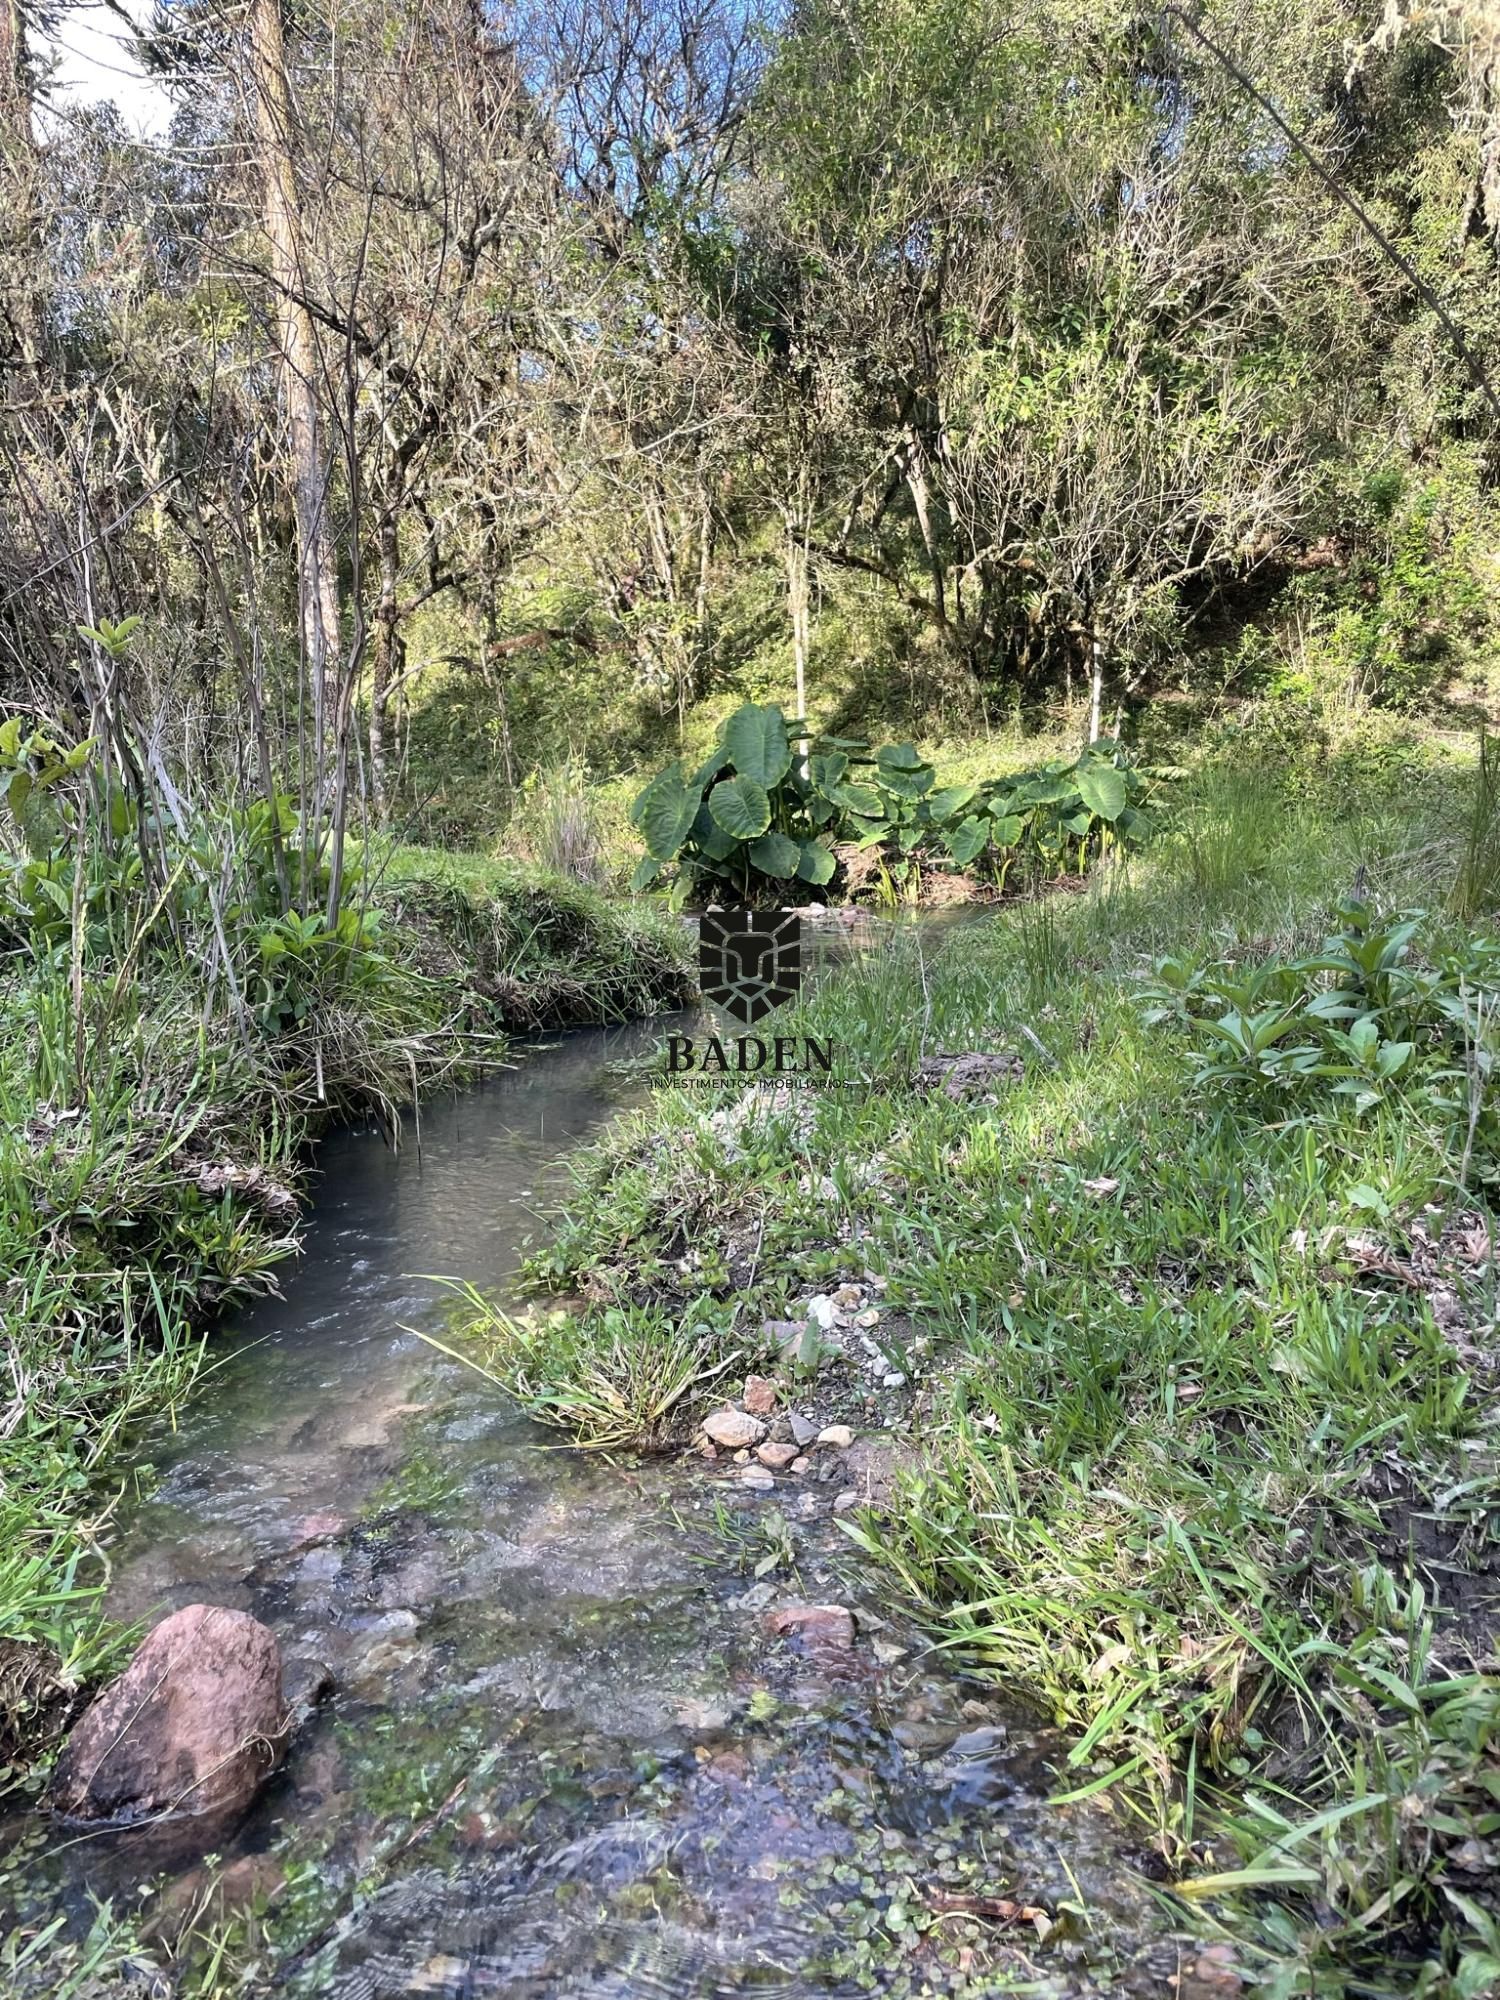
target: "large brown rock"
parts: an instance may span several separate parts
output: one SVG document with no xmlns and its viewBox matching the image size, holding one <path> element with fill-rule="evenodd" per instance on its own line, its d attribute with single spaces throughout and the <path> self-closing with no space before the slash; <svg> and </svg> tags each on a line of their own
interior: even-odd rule
<svg viewBox="0 0 1500 2000">
<path fill-rule="evenodd" d="M 125 1672 L 93 1702 L 72 1732 L 59 1759 L 48 1797 L 54 1810 L 72 1818 L 129 1822 L 164 1813 L 229 1816 L 244 1809 L 280 1758 L 285 1728 L 279 1648 L 272 1632 L 246 1612 L 194 1604 L 171 1615 L 145 1638 Z"/>
</svg>

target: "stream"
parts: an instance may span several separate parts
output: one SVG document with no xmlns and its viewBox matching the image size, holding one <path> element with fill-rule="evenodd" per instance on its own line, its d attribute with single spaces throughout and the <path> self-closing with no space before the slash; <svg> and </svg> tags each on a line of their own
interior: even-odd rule
<svg viewBox="0 0 1500 2000">
<path fill-rule="evenodd" d="M 237 1313 L 215 1338 L 215 1364 L 173 1433 L 152 1441 L 156 1476 L 114 1529 L 109 1612 L 149 1622 L 188 1602 L 249 1609 L 279 1635 L 291 1690 L 330 1670 L 334 1683 L 224 1855 L 224 1904 L 271 1900 L 256 1991 L 367 2000 L 414 1994 L 550 2000 L 686 2000 L 691 1996 L 905 1993 L 1168 1994 L 1179 1947 L 1119 1823 L 1095 1802 L 1052 1805 L 1062 1744 L 1030 1715 L 956 1672 L 886 1603 L 831 1525 L 810 1529 L 759 1579 L 781 1533 L 780 1499 L 718 1483 L 698 1461 L 607 1462 L 563 1447 L 406 1329 L 445 1327 L 447 1296 L 428 1274 L 459 1274 L 503 1295 L 573 1152 L 639 1090 L 617 1068 L 675 1023 L 566 1035 L 478 1089 L 425 1109 L 420 1140 L 394 1155 L 375 1133 L 338 1132 L 323 1144 L 303 1255 L 276 1296 Z M 62 1911 L 81 1932 L 105 1898 L 163 1936 L 192 1914 L 218 1871 L 173 1843 L 181 1829 L 82 1837 L 33 1815 L 9 1834 L 27 1922 Z M 767 1607 L 806 1602 L 851 1605 L 860 1616 L 858 1643 L 838 1654 L 802 1650 L 767 1633 Z"/>
</svg>

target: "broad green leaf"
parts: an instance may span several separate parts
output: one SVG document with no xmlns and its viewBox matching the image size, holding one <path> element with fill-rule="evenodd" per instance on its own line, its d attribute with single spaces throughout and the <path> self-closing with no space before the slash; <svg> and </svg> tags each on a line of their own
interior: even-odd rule
<svg viewBox="0 0 1500 2000">
<path fill-rule="evenodd" d="M 706 803 L 697 811 L 688 839 L 700 854 L 716 862 L 726 861 L 736 850 L 740 843 L 719 826 Z"/>
<path fill-rule="evenodd" d="M 927 811 L 931 820 L 939 823 L 952 817 L 975 798 L 977 787 L 972 784 L 944 788 L 930 793 L 926 800 Z"/>
<path fill-rule="evenodd" d="M 797 877 L 813 885 L 822 886 L 832 879 L 836 866 L 835 857 L 829 849 L 814 841 L 802 841 L 800 855 L 795 872 Z"/>
<path fill-rule="evenodd" d="M 931 789 L 935 775 L 931 766 L 923 766 L 915 770 L 882 767 L 879 773 L 880 783 L 887 792 L 901 799 L 914 800 L 921 797 Z"/>
<path fill-rule="evenodd" d="M 929 767 L 911 742 L 904 742 L 899 744 L 883 746 L 877 753 L 877 762 L 881 770 L 917 771 Z"/>
<path fill-rule="evenodd" d="M 708 807 L 718 825 L 737 839 L 750 840 L 765 832 L 770 824 L 771 810 L 769 797 L 764 786 L 743 772 L 721 780 L 709 792 Z"/>
<path fill-rule="evenodd" d="M 849 767 L 849 759 L 846 753 L 840 750 L 824 754 L 814 754 L 810 759 L 810 774 L 815 785 L 822 791 L 829 792 L 844 779 Z"/>
<path fill-rule="evenodd" d="M 654 885 L 661 873 L 661 865 L 648 854 L 640 858 L 632 874 L 630 885 L 631 893 L 639 893 Z"/>
<path fill-rule="evenodd" d="M 1078 765 L 1075 775 L 1078 791 L 1089 810 L 1107 821 L 1113 822 L 1124 808 L 1128 797 L 1128 786 L 1124 775 L 1118 768 L 1099 759 L 1085 758 Z"/>
<path fill-rule="evenodd" d="M 997 847 L 1006 848 L 1014 845 L 1020 838 L 1024 830 L 1025 822 L 1021 816 L 1012 814 L 992 821 L 989 828 L 990 837 Z"/>
<path fill-rule="evenodd" d="M 692 788 L 701 794 L 704 788 L 727 768 L 732 761 L 729 752 L 721 743 L 710 754 L 689 781 Z"/>
<path fill-rule="evenodd" d="M 633 803 L 630 815 L 632 822 L 640 829 L 651 857 L 661 863 L 675 858 L 692 825 L 699 806 L 699 793 L 686 784 L 680 763 L 672 763 L 648 784 Z"/>
<path fill-rule="evenodd" d="M 754 841 L 749 848 L 749 857 L 754 867 L 764 874 L 782 879 L 792 876 L 799 866 L 800 850 L 797 842 L 778 832 L 770 831 Z"/>
<path fill-rule="evenodd" d="M 875 818 L 883 812 L 883 800 L 880 792 L 876 787 L 859 783 L 839 783 L 830 788 L 830 797 L 847 811 L 864 818 Z"/>
<path fill-rule="evenodd" d="M 969 866 L 983 850 L 990 838 L 990 828 L 983 820 L 972 816 L 944 833 L 944 843 L 951 857 L 962 866 Z"/>
<path fill-rule="evenodd" d="M 767 789 L 777 784 L 791 767 L 792 755 L 785 718 L 778 706 L 747 703 L 730 716 L 724 726 L 721 741 L 737 773 Z"/>
</svg>

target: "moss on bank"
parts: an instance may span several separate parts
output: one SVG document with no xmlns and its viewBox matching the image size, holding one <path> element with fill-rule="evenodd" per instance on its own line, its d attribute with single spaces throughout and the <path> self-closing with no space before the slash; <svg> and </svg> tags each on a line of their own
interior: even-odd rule
<svg viewBox="0 0 1500 2000">
<path fill-rule="evenodd" d="M 95 1552 L 122 1446 L 171 1416 L 201 1367 L 204 1321 L 225 1302 L 259 1289 L 297 1245 L 301 1164 L 306 1142 L 329 1116 L 373 1112 L 393 1124 L 403 1098 L 470 1073 L 499 1054 L 505 1032 L 614 1019 L 680 1005 L 694 990 L 682 927 L 650 910 L 624 908 L 570 882 L 476 864 L 469 887 L 423 879 L 420 857 L 408 857 L 355 946 L 336 962 L 302 963 L 284 949 L 273 962 L 280 980 L 252 1017 L 206 1005 L 202 980 L 180 956 L 154 951 L 127 971 L 104 948 L 84 966 L 76 1005 L 67 951 L 13 948 L 0 987 L 0 1300 L 9 1376 L 0 1394 L 0 1788 L 24 1778 L 93 1679 L 116 1663 L 122 1638 L 93 1608 L 103 1570 Z"/>
</svg>

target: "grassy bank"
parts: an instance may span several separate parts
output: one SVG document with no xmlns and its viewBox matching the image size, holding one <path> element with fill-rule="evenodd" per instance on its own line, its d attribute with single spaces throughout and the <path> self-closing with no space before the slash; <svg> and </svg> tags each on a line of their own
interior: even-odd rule
<svg viewBox="0 0 1500 2000">
<path fill-rule="evenodd" d="M 892 1502 L 849 1523 L 864 1554 L 924 1605 L 939 1640 L 1034 1701 L 1074 1735 L 1059 1791 L 1106 1793 L 1137 1827 L 1151 1866 L 1234 1944 L 1242 1979 L 1262 1996 L 1490 1993 L 1500 1978 L 1500 1682 L 1494 1674 L 1500 1603 L 1492 1185 L 1493 944 L 1447 908 L 1464 856 L 1469 776 L 1440 761 L 1387 787 L 1278 782 L 1244 761 L 1208 769 L 1184 792 L 1174 828 L 1145 859 L 1103 872 L 1087 892 L 995 914 L 939 939 L 899 938 L 833 976 L 789 1027 L 830 1037 L 852 1091 L 663 1090 L 586 1161 L 579 1202 L 537 1273 L 594 1301 L 581 1323 L 487 1326 L 487 1365 L 538 1408 L 582 1427 L 686 1435 L 687 1413 L 777 1355 L 759 1331 L 851 1279 L 884 1285 L 875 1325 L 840 1330 L 812 1389 L 921 1453 Z M 973 1049 L 1012 1052 L 1018 1074 L 967 1090 L 916 1079 L 922 1057 Z"/>
<path fill-rule="evenodd" d="M 365 914 L 338 936 L 312 922 L 227 910 L 222 934 L 237 977 L 214 986 L 203 972 L 215 949 L 210 925 L 190 908 L 152 912 L 117 886 L 63 898 L 67 919 L 38 923 L 15 894 L 6 912 L 0 1003 L 0 1307 L 9 1367 L 0 1407 L 0 1787 L 23 1779 L 72 1711 L 81 1690 L 118 1660 L 122 1638 L 94 1609 L 103 1570 L 97 1544 L 123 1479 L 124 1449 L 149 1451 L 149 1433 L 168 1423 L 204 1363 L 203 1326 L 223 1303 L 262 1287 L 296 1246 L 308 1142 L 330 1116 L 376 1114 L 395 1135 L 403 1102 L 501 1057 L 506 1031 L 614 1019 L 678 1004 L 692 989 L 681 927 L 568 882 L 476 861 L 437 870 L 429 857 L 406 850 L 382 867 Z"/>
</svg>

